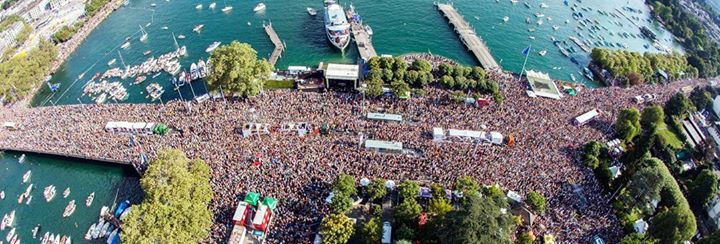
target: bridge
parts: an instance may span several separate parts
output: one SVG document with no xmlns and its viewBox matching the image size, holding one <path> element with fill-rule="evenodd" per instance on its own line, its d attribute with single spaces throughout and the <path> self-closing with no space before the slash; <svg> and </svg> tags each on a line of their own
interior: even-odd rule
<svg viewBox="0 0 720 244">
<path fill-rule="evenodd" d="M 436 3 L 437 7 L 454 27 L 464 45 L 469 49 L 480 63 L 483 68 L 488 69 L 495 69 L 500 67 L 491 54 L 488 48 L 482 39 L 478 37 L 475 31 L 456 10 L 453 5 Z"/>
<path fill-rule="evenodd" d="M 266 25 L 264 24 L 263 23 L 263 27 L 265 31 L 271 40 L 275 47 L 269 59 L 269 63 L 274 67 L 277 61 L 281 56 L 285 48 L 285 46 L 273 28 L 271 23 Z"/>
<path fill-rule="evenodd" d="M 0 146 L 0 151 L 8 151 L 22 153 L 28 153 L 46 155 L 66 158 L 71 159 L 77 159 L 89 161 L 95 161 L 115 165 L 119 165 L 125 167 L 131 167 L 138 175 L 142 175 L 142 172 L 144 172 L 144 167 L 140 165 L 140 162 L 127 161 L 109 158 L 103 157 L 90 157 L 86 155 L 75 154 L 71 153 L 64 153 L 57 151 L 53 151 L 43 150 L 28 148 L 24 148 L 5 146 Z"/>
</svg>

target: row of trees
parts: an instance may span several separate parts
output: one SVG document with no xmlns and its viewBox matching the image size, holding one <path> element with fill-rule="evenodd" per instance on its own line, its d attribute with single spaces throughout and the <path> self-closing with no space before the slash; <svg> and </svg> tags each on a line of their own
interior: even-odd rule
<svg viewBox="0 0 720 244">
<path fill-rule="evenodd" d="M 645 83 L 654 83 L 661 80 L 657 73 L 660 69 L 667 73 L 670 79 L 677 79 L 684 74 L 687 76 L 696 76 L 698 72 L 697 69 L 689 65 L 687 59 L 680 53 L 666 54 L 651 53 L 647 52 L 643 54 L 624 50 L 615 50 L 600 48 L 594 48 L 590 54 L 594 63 L 607 70 L 615 77 L 625 82 L 626 85 L 637 85 Z"/>
<path fill-rule="evenodd" d="M 408 97 L 410 92 L 411 86 L 416 87 L 422 87 L 430 83 L 434 80 L 432 73 L 432 67 L 430 63 L 424 60 L 417 60 L 409 65 L 401 58 L 397 57 L 374 57 L 367 61 L 367 66 L 369 70 L 365 77 L 367 87 L 365 93 L 371 97 L 377 97 L 383 94 L 382 87 L 387 84 L 398 97 Z"/>
<path fill-rule="evenodd" d="M 57 56 L 57 49 L 52 43 L 45 41 L 41 41 L 39 46 L 26 53 L 22 53 L 0 64 L 0 97 L 5 97 L 5 101 L 15 101 L 23 98 L 31 93 L 33 88 L 41 84 L 44 77 L 49 71 L 51 65 Z"/>
<path fill-rule="evenodd" d="M 689 14 L 684 11 L 679 0 L 652 0 L 647 2 L 654 8 L 653 15 L 662 21 L 666 28 L 670 30 L 673 34 L 681 40 L 687 54 L 687 60 L 689 64 L 696 68 L 701 76 L 708 77 L 716 76 L 720 68 L 720 49 L 714 41 L 709 38 L 706 31 L 700 22 L 693 14 Z"/>
<path fill-rule="evenodd" d="M 60 30 L 53 34 L 51 38 L 53 42 L 58 44 L 61 43 L 65 42 L 71 39 L 79 28 L 82 26 L 82 22 L 79 22 L 72 26 L 67 25 L 63 26 Z"/>
<path fill-rule="evenodd" d="M 111 0 L 88 0 L 85 4 L 86 17 L 87 16 L 92 16 L 105 5 Z"/>
<path fill-rule="evenodd" d="M 490 94 L 496 102 L 500 104 L 505 100 L 500 90 L 497 82 L 492 80 L 488 80 L 485 70 L 478 66 L 472 68 L 460 65 L 455 65 L 455 66 L 443 63 L 439 67 L 439 74 L 441 75 L 440 84 L 444 87 L 448 89 L 460 90 L 465 91 L 470 90 L 484 94 Z"/>
<path fill-rule="evenodd" d="M 171 149 L 158 151 L 157 158 L 151 162 L 140 182 L 142 188 L 146 195 L 142 203 L 134 207 L 124 222 L 123 227 L 122 242 L 127 243 L 202 243 L 208 236 L 213 220 L 213 214 L 207 207 L 214 195 L 210 185 L 210 170 L 206 163 L 199 159 L 190 160 L 182 151 Z"/>
</svg>

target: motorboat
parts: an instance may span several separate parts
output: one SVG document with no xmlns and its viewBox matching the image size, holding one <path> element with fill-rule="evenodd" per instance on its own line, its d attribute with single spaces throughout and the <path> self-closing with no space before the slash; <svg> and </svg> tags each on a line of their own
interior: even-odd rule
<svg viewBox="0 0 720 244">
<path fill-rule="evenodd" d="M 343 7 L 338 4 L 334 2 L 330 2 L 325 8 L 325 19 L 324 17 L 326 35 L 331 44 L 341 50 L 344 50 L 348 45 L 350 41 L 350 25 L 347 20 Z"/>
<path fill-rule="evenodd" d="M 184 35 L 178 35 L 177 38 L 178 39 L 182 40 L 186 38 Z"/>
<path fill-rule="evenodd" d="M 509 20 L 509 16 L 505 16 L 501 19 L 505 22 L 508 22 Z"/>
<path fill-rule="evenodd" d="M 63 217 L 68 217 L 73 214 L 76 208 L 75 200 L 71 200 L 67 206 L 66 207 L 63 213 Z"/>
<path fill-rule="evenodd" d="M 15 235 L 16 229 L 14 228 L 12 228 L 6 236 L 6 241 L 10 242 L 11 240 Z"/>
<path fill-rule="evenodd" d="M 29 196 L 26 200 L 25 204 L 28 205 L 29 205 L 33 197 L 34 196 Z"/>
<path fill-rule="evenodd" d="M 119 219 L 122 220 L 124 220 L 126 217 L 130 212 L 132 208 L 133 207 L 129 207 L 120 215 Z"/>
<path fill-rule="evenodd" d="M 368 35 L 372 36 L 374 34 L 373 30 L 369 25 L 365 25 L 364 28 Z"/>
<path fill-rule="evenodd" d="M 109 235 L 107 240 L 107 244 L 111 244 L 115 243 L 115 239 L 119 237 L 118 232 L 119 229 L 114 229 Z"/>
<path fill-rule="evenodd" d="M 95 196 L 95 192 L 92 192 L 88 197 L 86 200 L 86 207 L 90 207 L 92 204 Z"/>
<path fill-rule="evenodd" d="M 310 7 L 307 7 L 306 9 L 309 15 L 311 16 L 315 16 L 317 15 L 317 11 L 314 9 Z"/>
<path fill-rule="evenodd" d="M 541 18 L 545 16 L 543 13 L 537 12 L 534 14 L 537 18 Z"/>
<path fill-rule="evenodd" d="M 200 33 L 201 29 L 205 26 L 203 24 L 199 24 L 197 25 L 193 28 L 193 32 L 195 32 Z"/>
<path fill-rule="evenodd" d="M 33 239 L 36 239 L 37 238 L 37 234 L 40 230 L 40 225 L 39 224 L 35 226 L 37 227 L 34 227 L 32 231 L 32 235 Z"/>
<path fill-rule="evenodd" d="M 85 240 L 91 240 L 92 238 L 92 234 L 96 226 L 96 223 L 93 223 L 89 228 L 84 237 Z"/>
<path fill-rule="evenodd" d="M 222 9 L 220 10 L 223 12 L 228 12 L 232 10 L 234 8 L 231 6 L 227 6 Z"/>
<path fill-rule="evenodd" d="M 195 9 L 200 10 L 204 7 L 203 6 L 202 4 L 197 4 L 195 7 Z"/>
<path fill-rule="evenodd" d="M 113 59 L 108 62 L 107 65 L 110 66 L 114 64 L 115 64 L 116 60 L 114 57 Z"/>
<path fill-rule="evenodd" d="M 129 40 L 128 42 L 123 43 L 120 47 L 123 49 L 125 49 L 129 48 L 130 44 Z"/>
<path fill-rule="evenodd" d="M 170 29 L 166 26 L 161 27 L 162 30 L 166 30 Z"/>
<path fill-rule="evenodd" d="M 63 193 L 63 198 L 67 198 L 71 192 L 69 187 L 65 189 Z"/>
<path fill-rule="evenodd" d="M 545 56 L 547 54 L 547 50 L 542 50 L 540 51 L 539 52 L 540 57 L 541 56 Z"/>
<path fill-rule="evenodd" d="M 47 202 L 50 202 L 54 197 L 56 193 L 56 189 L 54 185 L 50 185 L 44 189 L 44 193 L 43 193 L 45 198 Z"/>
<path fill-rule="evenodd" d="M 21 164 L 25 162 L 26 156 L 25 154 L 22 154 L 19 158 L 18 162 Z"/>
<path fill-rule="evenodd" d="M 106 101 L 107 97 L 108 96 L 104 93 L 100 95 L 95 99 L 96 104 L 102 104 Z"/>
<path fill-rule="evenodd" d="M 133 83 L 133 85 L 136 85 L 141 83 L 145 81 L 146 80 L 146 76 L 138 76 Z"/>
<path fill-rule="evenodd" d="M 142 26 L 140 26 L 140 29 L 142 34 L 140 38 L 139 37 L 140 42 L 144 42 L 146 41 L 148 37 L 148 33 L 146 32 Z"/>
<path fill-rule="evenodd" d="M 145 50 L 147 51 L 143 52 L 143 55 L 147 56 L 148 55 L 152 53 L 152 51 L 150 50 Z"/>
<path fill-rule="evenodd" d="M 119 217 L 125 210 L 126 209 L 130 206 L 130 204 L 129 200 L 126 200 L 120 203 L 115 211 L 114 215 L 115 217 Z"/>
<path fill-rule="evenodd" d="M 108 229 L 110 228 L 110 224 L 109 222 L 105 222 L 105 223 L 102 227 L 98 236 L 98 238 L 102 238 L 103 237 L 108 233 Z"/>
<path fill-rule="evenodd" d="M 549 6 L 548 5 L 544 3 L 540 3 L 540 7 L 543 8 L 548 8 Z"/>
<path fill-rule="evenodd" d="M 14 223 L 15 213 L 14 209 L 9 215 L 7 214 L 5 214 L 0 225 L 0 231 L 1 231 L 8 227 L 12 227 Z"/>
<path fill-rule="evenodd" d="M 552 30 L 558 30 L 559 28 L 559 26 L 555 25 L 554 24 L 552 28 L 554 29 Z"/>
<path fill-rule="evenodd" d="M 206 48 L 205 52 L 209 53 L 213 52 L 216 48 L 220 46 L 221 42 L 217 41 L 215 42 L 214 42 Z"/>
<path fill-rule="evenodd" d="M 207 7 L 210 9 L 215 9 L 216 5 L 216 4 L 217 3 L 213 2 Z"/>
<path fill-rule="evenodd" d="M 27 183 L 27 182 L 30 178 L 32 172 L 30 171 L 32 170 L 28 170 L 23 176 L 22 178 L 23 182 L 23 183 Z"/>
<path fill-rule="evenodd" d="M 258 12 L 263 11 L 266 9 L 266 5 L 263 3 L 258 3 L 253 9 L 254 12 Z"/>
<path fill-rule="evenodd" d="M 4 191 L 0 191 L 0 200 L 4 200 L 5 196 L 5 192 Z"/>
</svg>

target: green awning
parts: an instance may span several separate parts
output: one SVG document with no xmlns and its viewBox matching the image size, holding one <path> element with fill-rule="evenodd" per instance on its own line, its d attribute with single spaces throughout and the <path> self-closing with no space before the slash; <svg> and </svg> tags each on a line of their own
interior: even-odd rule
<svg viewBox="0 0 720 244">
<path fill-rule="evenodd" d="M 159 135 L 164 135 L 168 132 L 168 128 L 165 124 L 161 123 L 158 123 L 153 129 L 153 133 Z"/>
<path fill-rule="evenodd" d="M 260 195 L 258 193 L 252 192 L 248 192 L 245 197 L 245 199 L 244 201 L 253 206 L 257 206 L 257 204 L 259 200 Z"/>
<path fill-rule="evenodd" d="M 265 197 L 262 202 L 262 204 L 268 206 L 268 208 L 272 211 L 276 208 L 278 200 L 274 198 L 269 197 Z"/>
</svg>

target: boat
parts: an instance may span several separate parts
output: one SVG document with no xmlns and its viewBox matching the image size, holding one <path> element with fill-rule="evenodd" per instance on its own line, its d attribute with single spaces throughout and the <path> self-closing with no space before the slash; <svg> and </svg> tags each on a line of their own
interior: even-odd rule
<svg viewBox="0 0 720 244">
<path fill-rule="evenodd" d="M 16 230 L 15 228 L 12 228 L 6 236 L 6 241 L 8 241 L 8 242 L 12 239 L 15 234 Z"/>
<path fill-rule="evenodd" d="M 20 194 L 18 200 L 18 204 L 21 204 L 24 200 L 25 194 Z"/>
<path fill-rule="evenodd" d="M 146 76 L 140 76 L 136 77 L 136 78 L 133 83 L 133 85 L 136 85 L 141 83 L 145 81 L 146 80 Z"/>
<path fill-rule="evenodd" d="M 123 5 L 124 6 L 128 6 L 129 4 L 129 0 L 124 0 Z"/>
<path fill-rule="evenodd" d="M 85 240 L 91 240 L 92 238 L 92 234 L 96 226 L 96 225 L 94 222 L 89 228 L 85 236 L 84 237 Z"/>
<path fill-rule="evenodd" d="M 153 79 L 156 78 L 162 74 L 162 73 L 159 72 L 155 74 L 152 76 Z"/>
<path fill-rule="evenodd" d="M 197 64 L 198 64 L 198 68 L 200 72 L 202 78 L 205 78 L 208 74 L 208 68 L 205 62 L 201 59 L 200 58 Z"/>
<path fill-rule="evenodd" d="M 220 10 L 223 12 L 228 12 L 232 10 L 234 8 L 231 6 L 227 6 L 227 3 L 226 6 L 222 9 Z"/>
<path fill-rule="evenodd" d="M 115 64 L 116 60 L 114 57 L 113 59 L 108 62 L 107 65 L 110 66 L 114 64 Z"/>
<path fill-rule="evenodd" d="M 583 70 L 584 76 L 590 80 L 594 80 L 594 76 L 590 69 L 586 67 L 584 67 Z"/>
<path fill-rule="evenodd" d="M 547 54 L 547 50 L 542 50 L 540 51 L 539 52 L 540 57 L 541 56 L 545 56 Z"/>
<path fill-rule="evenodd" d="M 368 35 L 372 36 L 374 34 L 373 30 L 369 25 L 365 25 L 364 28 Z"/>
<path fill-rule="evenodd" d="M 193 28 L 193 32 L 195 32 L 200 33 L 201 29 L 205 26 L 203 24 L 199 24 L 197 25 Z"/>
<path fill-rule="evenodd" d="M 100 215 L 101 217 L 105 216 L 109 214 L 109 208 L 106 206 L 102 206 L 100 211 Z"/>
<path fill-rule="evenodd" d="M 107 233 L 108 229 L 110 228 L 110 224 L 109 222 L 105 222 L 105 223 L 102 227 L 98 236 L 98 238 L 100 238 L 104 237 Z"/>
<path fill-rule="evenodd" d="M 158 6 L 154 3 L 153 3 L 149 6 L 154 7 Z"/>
<path fill-rule="evenodd" d="M 109 235 L 106 243 L 109 244 L 113 244 L 118 236 L 118 229 L 114 229 Z"/>
<path fill-rule="evenodd" d="M 56 189 L 55 186 L 51 185 L 44 189 L 44 196 L 47 202 L 51 201 L 54 197 L 56 193 Z"/>
<path fill-rule="evenodd" d="M 210 9 L 215 9 L 216 5 L 216 4 L 217 3 L 213 2 L 207 7 Z"/>
<path fill-rule="evenodd" d="M 18 162 L 21 164 L 25 162 L 26 155 L 24 154 L 22 154 L 19 158 Z"/>
<path fill-rule="evenodd" d="M 95 192 L 92 192 L 88 197 L 86 200 L 86 207 L 90 207 L 92 204 L 95 196 Z"/>
<path fill-rule="evenodd" d="M 220 46 L 221 42 L 217 41 L 215 42 L 214 42 L 206 48 L 205 52 L 209 53 L 213 52 L 216 48 Z"/>
<path fill-rule="evenodd" d="M 326 35 L 331 44 L 341 50 L 344 50 L 348 45 L 350 41 L 350 25 L 347 20 L 345 13 L 342 6 L 334 2 L 330 2 L 325 8 L 325 19 L 324 17 Z"/>
<path fill-rule="evenodd" d="M 314 9 L 310 7 L 307 7 L 306 9 L 309 15 L 311 16 L 315 16 L 317 15 L 317 11 Z"/>
<path fill-rule="evenodd" d="M 195 63 L 192 63 L 190 67 L 190 73 L 191 79 L 189 80 L 194 80 L 198 78 L 199 78 L 199 74 L 197 66 Z"/>
<path fill-rule="evenodd" d="M 164 92 L 163 88 L 157 83 L 153 83 L 146 87 L 146 89 L 149 95 L 147 96 L 151 98 L 151 101 L 153 101 L 157 100 L 161 97 Z"/>
<path fill-rule="evenodd" d="M 125 218 L 130 212 L 132 208 L 133 207 L 129 207 L 120 215 L 119 219 L 122 220 L 126 219 Z"/>
<path fill-rule="evenodd" d="M 124 43 L 120 46 L 122 49 L 126 49 L 129 48 L 130 44 L 130 42 L 128 41 Z"/>
<path fill-rule="evenodd" d="M 542 25 L 544 23 L 542 19 L 540 19 L 536 22 L 537 24 L 538 25 Z"/>
<path fill-rule="evenodd" d="M 198 4 L 195 6 L 196 7 L 194 8 L 199 10 L 203 8 L 203 5 L 202 4 Z"/>
<path fill-rule="evenodd" d="M 178 39 L 182 40 L 186 38 L 185 37 L 184 35 L 178 35 L 177 38 Z"/>
<path fill-rule="evenodd" d="M 548 5 L 544 3 L 540 3 L 540 7 L 543 8 L 548 8 L 549 6 Z"/>
<path fill-rule="evenodd" d="M 63 193 L 63 197 L 66 198 L 67 198 L 67 197 L 71 192 L 69 187 L 65 189 Z"/>
<path fill-rule="evenodd" d="M 559 28 L 559 26 L 555 25 L 554 24 L 552 28 L 554 29 L 552 30 L 558 30 Z"/>
<path fill-rule="evenodd" d="M 61 235 L 59 234 L 58 233 L 55 237 L 54 242 L 53 240 L 53 244 L 57 243 L 61 243 L 60 242 Z"/>
<path fill-rule="evenodd" d="M 533 40 L 537 39 L 533 36 L 529 36 L 529 39 Z"/>
<path fill-rule="evenodd" d="M 510 0 L 510 1 L 513 5 L 519 2 L 517 1 L 519 0 Z"/>
<path fill-rule="evenodd" d="M 146 41 L 148 37 L 148 33 L 146 32 L 145 31 L 141 25 L 140 28 L 142 34 L 140 38 L 139 37 L 140 42 L 144 42 Z"/>
<path fill-rule="evenodd" d="M 166 30 L 170 29 L 166 26 L 161 27 L 162 30 Z"/>
<path fill-rule="evenodd" d="M 48 239 L 48 243 L 53 243 L 55 238 L 55 234 L 53 234 L 51 233 Z"/>
<path fill-rule="evenodd" d="M 0 200 L 4 200 L 5 196 L 5 192 L 4 191 L 0 191 Z"/>
<path fill-rule="evenodd" d="M 528 2 L 524 2 L 524 4 L 527 8 L 531 8 L 531 6 Z"/>
<path fill-rule="evenodd" d="M 40 225 L 38 225 L 40 224 L 36 225 L 36 227 L 34 227 L 32 231 L 32 235 L 33 239 L 36 239 L 37 235 L 37 233 L 38 233 L 40 229 Z"/>
<path fill-rule="evenodd" d="M 545 16 L 543 13 L 537 12 L 534 14 L 537 18 L 541 18 Z"/>
<path fill-rule="evenodd" d="M 34 196 L 29 196 L 26 200 L 25 204 L 28 205 L 29 205 L 33 197 Z"/>
<path fill-rule="evenodd" d="M 575 76 L 573 76 L 575 75 L 571 73 L 570 75 L 573 82 L 577 82 L 577 80 Z"/>
<path fill-rule="evenodd" d="M 14 210 L 8 215 L 6 214 L 3 218 L 2 224 L 0 226 L 0 231 L 1 231 L 8 227 L 12 227 L 14 223 L 15 214 L 15 210 Z"/>
<path fill-rule="evenodd" d="M 23 182 L 23 183 L 27 183 L 27 182 L 30 178 L 31 174 L 31 170 L 28 170 L 23 176 L 22 178 Z"/>
<path fill-rule="evenodd" d="M 75 200 L 71 200 L 67 206 L 66 207 L 63 213 L 63 217 L 67 217 L 73 214 L 76 208 Z"/>
<path fill-rule="evenodd" d="M 49 239 L 49 232 L 46 232 L 41 238 L 41 244 L 47 244 Z"/>
<path fill-rule="evenodd" d="M 263 11 L 266 9 L 266 5 L 263 3 L 258 3 L 253 9 L 254 12 L 258 12 Z"/>
<path fill-rule="evenodd" d="M 124 200 L 126 201 L 121 202 L 118 207 L 115 211 L 114 215 L 115 217 L 119 217 L 125 209 L 129 207 L 130 205 L 130 204 L 129 200 Z"/>
<path fill-rule="evenodd" d="M 147 56 L 148 55 L 152 53 L 152 51 L 150 50 L 145 50 L 147 51 L 143 52 L 143 55 Z"/>
</svg>

